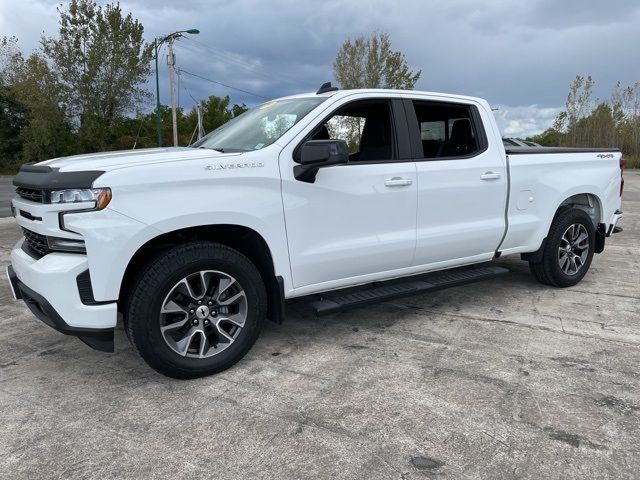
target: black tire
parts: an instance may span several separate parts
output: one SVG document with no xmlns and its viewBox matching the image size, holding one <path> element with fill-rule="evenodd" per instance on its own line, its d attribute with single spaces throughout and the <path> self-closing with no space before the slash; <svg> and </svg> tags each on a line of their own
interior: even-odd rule
<svg viewBox="0 0 640 480">
<path fill-rule="evenodd" d="M 567 209 L 558 213 L 551 225 L 544 248 L 541 262 L 529 262 L 530 271 L 537 280 L 544 284 L 562 288 L 573 286 L 580 282 L 587 272 L 590 266 L 593 257 L 595 245 L 595 230 L 592 220 L 587 213 L 579 209 Z M 559 259 L 561 244 L 564 245 L 563 236 L 572 225 L 582 225 L 588 236 L 588 250 L 580 268 L 574 273 L 567 273 L 561 267 Z"/>
<path fill-rule="evenodd" d="M 125 327 L 132 343 L 139 354 L 148 365 L 160 373 L 173 378 L 186 379 L 196 378 L 217 373 L 227 369 L 244 357 L 256 341 L 266 315 L 267 298 L 264 283 L 258 270 L 245 256 L 230 248 L 216 243 L 200 241 L 194 241 L 165 250 L 150 260 L 133 283 L 128 299 L 125 317 Z M 234 341 L 225 349 L 207 358 L 193 358 L 182 356 L 171 348 L 163 337 L 160 330 L 161 320 L 160 310 L 168 294 L 180 280 L 190 275 L 205 270 L 215 270 L 229 275 L 237 281 L 246 295 L 246 318 Z"/>
</svg>

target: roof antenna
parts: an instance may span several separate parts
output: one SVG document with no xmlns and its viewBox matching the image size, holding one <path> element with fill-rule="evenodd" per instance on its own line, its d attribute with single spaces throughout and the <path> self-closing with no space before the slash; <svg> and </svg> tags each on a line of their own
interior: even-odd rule
<svg viewBox="0 0 640 480">
<path fill-rule="evenodd" d="M 337 91 L 340 89 L 337 87 L 332 86 L 331 82 L 327 82 L 322 84 L 320 88 L 316 93 L 317 94 L 321 94 L 333 91 Z"/>
</svg>

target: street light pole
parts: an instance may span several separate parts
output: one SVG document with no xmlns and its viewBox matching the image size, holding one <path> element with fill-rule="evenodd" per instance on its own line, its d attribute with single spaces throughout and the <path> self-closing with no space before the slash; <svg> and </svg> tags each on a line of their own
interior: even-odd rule
<svg viewBox="0 0 640 480">
<path fill-rule="evenodd" d="M 163 142 L 162 135 L 162 126 L 160 98 L 159 79 L 158 58 L 159 48 L 164 42 L 168 42 L 169 46 L 169 57 L 170 75 L 172 98 L 173 141 L 175 146 L 177 146 L 177 131 L 175 89 L 175 57 L 173 53 L 173 41 L 181 36 L 185 33 L 192 34 L 198 34 L 201 32 L 197 29 L 188 29 L 190 30 L 177 31 L 163 37 L 156 38 L 154 42 L 156 75 L 156 112 L 157 134 L 158 147 L 162 147 Z"/>
</svg>

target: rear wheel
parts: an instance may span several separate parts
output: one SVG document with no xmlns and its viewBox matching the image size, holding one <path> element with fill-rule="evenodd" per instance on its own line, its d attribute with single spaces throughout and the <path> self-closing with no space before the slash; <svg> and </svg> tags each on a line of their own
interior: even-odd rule
<svg viewBox="0 0 640 480">
<path fill-rule="evenodd" d="M 552 224 L 546 242 L 541 262 L 529 262 L 530 269 L 535 278 L 542 283 L 558 287 L 568 287 L 577 284 L 586 274 L 593 258 L 595 243 L 595 231 L 592 220 L 586 212 L 578 209 L 567 209 L 558 214 Z"/>
<path fill-rule="evenodd" d="M 232 366 L 247 353 L 256 340 L 266 313 L 266 291 L 261 277 L 255 266 L 240 253 L 227 247 L 209 242 L 192 242 L 165 251 L 150 262 L 134 283 L 127 310 L 126 326 L 131 340 L 141 356 L 151 367 L 168 376 L 176 378 L 194 378 L 219 372 Z"/>
</svg>

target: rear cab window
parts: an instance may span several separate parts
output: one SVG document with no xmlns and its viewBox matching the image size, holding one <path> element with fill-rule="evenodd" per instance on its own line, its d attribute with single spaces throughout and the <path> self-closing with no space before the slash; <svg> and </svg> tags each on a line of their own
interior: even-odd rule
<svg viewBox="0 0 640 480">
<path fill-rule="evenodd" d="M 434 159 L 444 159 L 467 158 L 474 156 L 486 149 L 486 138 L 479 115 L 475 106 L 469 104 L 433 101 L 425 101 L 412 99 L 404 106 L 412 108 L 413 112 L 408 112 L 411 129 L 412 116 L 414 112 L 417 125 L 413 125 L 414 130 L 419 131 L 419 145 L 416 144 L 418 158 L 427 160 Z"/>
</svg>

